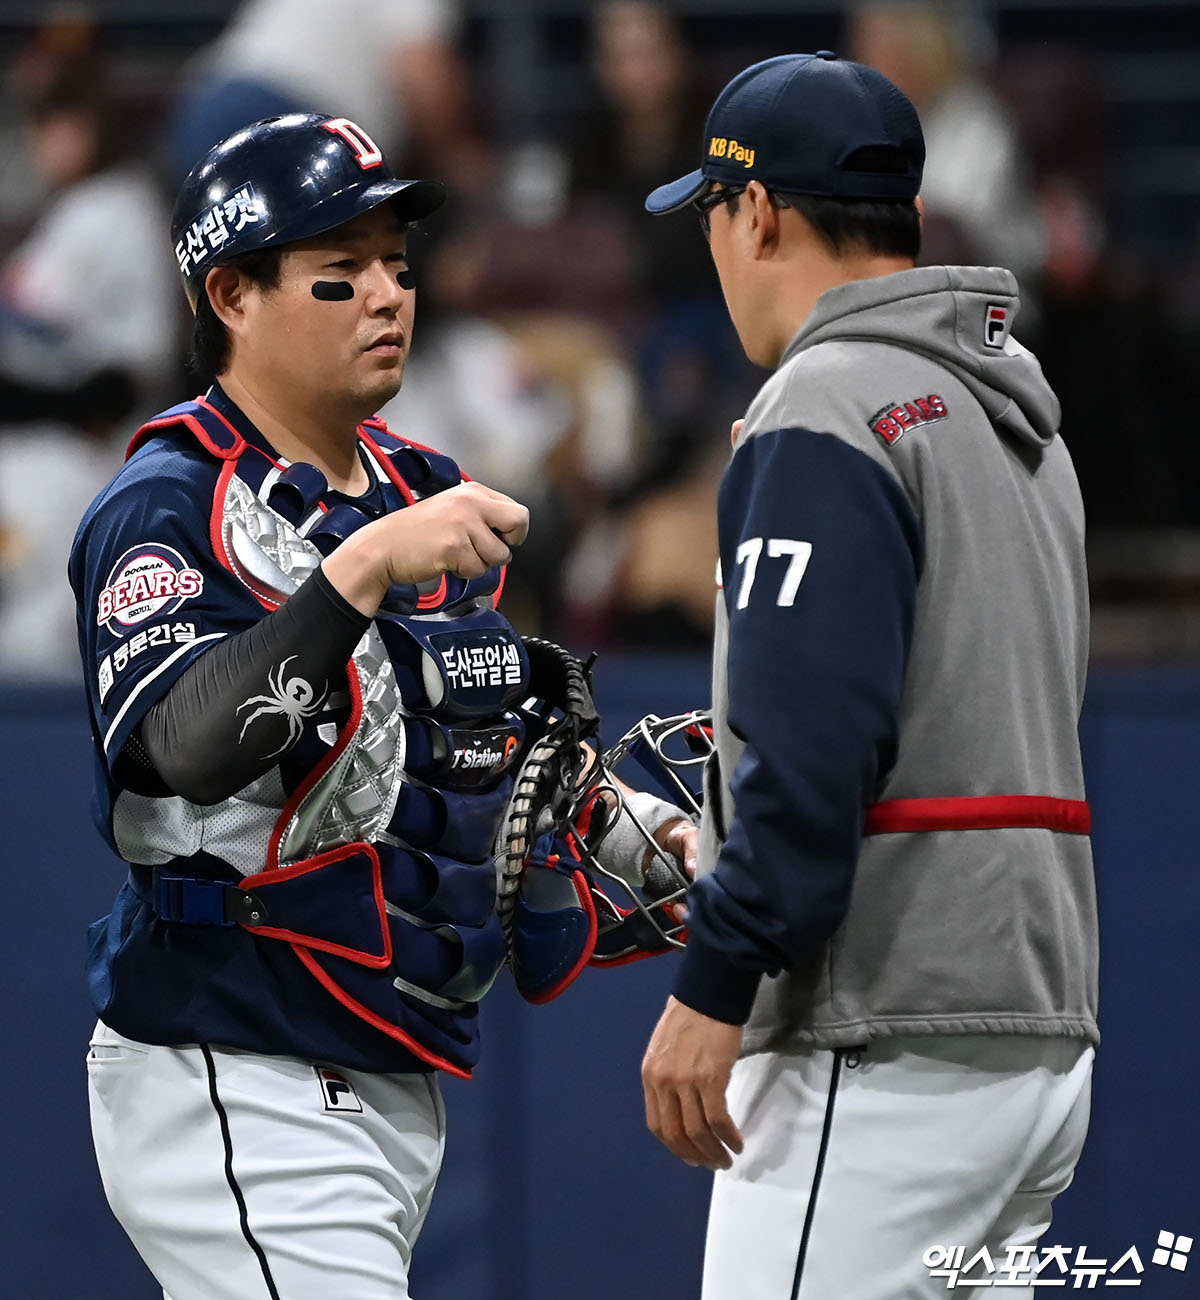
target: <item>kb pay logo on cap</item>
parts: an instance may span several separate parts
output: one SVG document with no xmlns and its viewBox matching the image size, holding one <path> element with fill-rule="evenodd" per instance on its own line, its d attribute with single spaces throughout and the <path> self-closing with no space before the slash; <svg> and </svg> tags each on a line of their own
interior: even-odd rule
<svg viewBox="0 0 1200 1300">
<path fill-rule="evenodd" d="M 756 150 L 736 140 L 723 137 L 715 136 L 711 138 L 708 152 L 710 157 L 742 162 L 746 168 L 752 167 L 755 159 Z"/>
</svg>

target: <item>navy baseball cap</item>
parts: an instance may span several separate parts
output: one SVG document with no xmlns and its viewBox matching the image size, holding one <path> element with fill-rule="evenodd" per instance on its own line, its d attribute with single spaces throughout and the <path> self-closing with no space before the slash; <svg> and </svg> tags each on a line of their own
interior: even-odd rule
<svg viewBox="0 0 1200 1300">
<path fill-rule="evenodd" d="M 877 70 L 821 50 L 815 54 L 784 54 L 753 65 L 735 76 L 719 94 L 707 118 L 702 145 L 705 160 L 699 169 L 652 192 L 645 201 L 646 210 L 656 215 L 675 211 L 697 198 L 710 180 L 737 186 L 756 178 L 767 188 L 784 192 L 851 199 L 913 199 L 918 195 L 925 156 L 924 138 L 916 110 L 904 94 Z M 856 160 L 855 155 L 866 148 L 873 152 Z"/>
</svg>

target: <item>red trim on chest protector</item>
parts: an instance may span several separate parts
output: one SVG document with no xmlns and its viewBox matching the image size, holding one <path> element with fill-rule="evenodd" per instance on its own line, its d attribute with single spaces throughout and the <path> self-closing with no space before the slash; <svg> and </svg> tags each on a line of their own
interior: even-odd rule
<svg viewBox="0 0 1200 1300">
<path fill-rule="evenodd" d="M 236 564 L 225 545 L 223 524 L 224 516 L 224 505 L 230 480 L 237 472 L 239 460 L 229 460 L 223 466 L 217 480 L 210 517 L 209 539 L 215 558 L 247 588 L 268 612 L 273 612 L 280 607 L 280 602 L 272 595 L 260 588 L 251 575 Z"/>
<path fill-rule="evenodd" d="M 1089 834 L 1091 827 L 1090 809 L 1085 801 L 1042 796 L 1003 795 L 992 796 L 898 799 L 875 804 L 868 810 L 864 831 L 867 836 L 892 833 L 1014 828 L 1035 828 L 1074 834 Z"/>
<path fill-rule="evenodd" d="M 368 448 L 391 482 L 400 492 L 407 507 L 416 504 L 416 499 L 411 489 L 398 472 L 390 459 L 368 432 L 365 423 L 360 425 L 357 432 L 360 439 Z M 447 584 L 446 575 L 442 574 L 437 590 L 419 597 L 416 608 L 421 611 L 436 608 L 442 604 L 446 596 Z M 372 427 L 376 427 L 385 432 L 389 432 L 383 422 L 376 424 L 372 423 Z"/>
<path fill-rule="evenodd" d="M 279 849 L 285 829 L 305 798 L 340 758 L 352 741 L 362 717 L 363 707 L 362 691 L 356 664 L 352 658 L 347 665 L 347 685 L 351 699 L 350 713 L 335 743 L 324 757 L 295 790 L 282 811 L 271 834 L 268 847 L 267 870 L 279 867 Z"/>
<path fill-rule="evenodd" d="M 366 445 L 391 481 L 400 491 L 407 505 L 415 504 L 415 498 L 411 490 L 398 473 L 388 456 L 366 430 L 371 428 L 394 437 L 384 421 L 372 418 L 360 425 L 358 431 L 359 437 Z M 418 599 L 417 610 L 426 610 L 438 607 L 446 597 L 446 578 L 444 574 L 437 590 Z M 499 581 L 492 602 L 493 609 L 497 609 L 504 587 L 508 566 L 500 566 Z M 435 449 L 403 437 L 401 441 L 418 450 L 440 455 Z M 467 483 L 474 480 L 459 467 L 460 478 Z"/>
<path fill-rule="evenodd" d="M 298 945 L 292 944 L 293 950 L 304 965 L 323 987 L 342 1005 L 364 1021 L 400 1043 L 416 1058 L 440 1070 L 457 1077 L 468 1080 L 472 1078 L 471 1072 L 439 1056 L 391 1022 L 384 1019 L 359 1002 L 338 985 L 322 967 L 310 951 Z"/>
<path fill-rule="evenodd" d="M 126 449 L 125 456 L 126 462 L 157 430 L 184 425 L 210 454 L 224 461 L 236 461 L 249 444 L 234 431 L 235 442 L 230 447 L 223 447 L 215 443 L 195 416 L 187 413 L 182 413 L 152 420 L 141 426 L 133 436 Z"/>
<path fill-rule="evenodd" d="M 434 448 L 416 441 L 407 436 L 402 437 L 391 432 L 385 421 L 375 417 L 364 421 L 359 430 L 360 434 L 377 453 L 379 450 L 368 436 L 363 433 L 363 428 L 370 428 L 386 434 L 401 441 L 407 446 L 417 450 L 440 456 L 444 454 Z M 473 481 L 470 475 L 458 466 L 458 471 L 463 481 Z M 391 467 L 385 464 L 385 470 Z"/>
<path fill-rule="evenodd" d="M 285 828 L 303 800 L 340 758 L 351 743 L 361 720 L 363 707 L 361 686 L 357 666 L 352 657 L 346 664 L 346 678 L 351 701 L 350 713 L 330 750 L 294 791 L 278 818 L 270 836 L 266 869 L 273 870 L 279 867 L 278 852 Z M 263 607 L 271 612 L 280 606 L 249 584 L 225 549 L 222 527 L 224 504 L 230 478 L 237 472 L 238 460 L 234 458 L 226 461 L 217 480 L 210 519 L 210 542 L 215 558 L 232 574 L 244 583 Z M 241 451 L 251 446 L 243 441 Z"/>
<path fill-rule="evenodd" d="M 373 970 L 384 970 L 392 963 L 393 949 L 383 889 L 381 868 L 377 852 L 372 845 L 364 841 L 350 843 L 286 866 L 276 866 L 244 878 L 240 884 L 248 890 L 260 889 L 320 870 L 328 865 L 362 853 L 366 855 L 371 865 L 373 901 L 380 928 L 382 952 L 370 953 L 363 949 L 354 949 L 309 935 L 266 925 L 242 925 L 250 933 L 325 952 Z"/>
<path fill-rule="evenodd" d="M 195 415 L 183 412 L 157 417 L 145 423 L 135 432 L 126 449 L 125 456 L 126 462 L 157 431 L 175 426 L 183 425 L 201 444 L 208 453 L 225 462 L 236 462 L 245 451 L 252 446 L 223 414 L 209 403 L 202 395 L 192 400 L 194 405 L 201 407 L 228 429 L 231 440 L 230 446 L 223 446 L 216 442 Z M 283 469 L 282 463 L 262 448 L 252 447 L 277 468 Z"/>
<path fill-rule="evenodd" d="M 384 450 L 367 431 L 367 425 L 359 424 L 359 437 L 366 443 L 367 447 L 404 499 L 405 506 L 415 506 L 417 498 L 413 497 L 411 487 L 405 482 Z M 420 610 L 435 610 L 446 598 L 446 576 L 443 572 L 441 583 L 438 581 L 437 590 L 429 591 L 417 598 L 416 607 Z M 381 421 L 378 427 L 388 433 L 387 425 Z"/>
<path fill-rule="evenodd" d="M 275 468 L 284 469 L 284 464 L 262 448 L 248 443 L 229 420 L 216 408 L 203 397 L 199 397 L 195 399 L 197 405 L 201 406 L 220 421 L 225 426 L 236 441 L 239 455 L 249 447 L 253 446 L 253 449 L 270 461 Z"/>
</svg>

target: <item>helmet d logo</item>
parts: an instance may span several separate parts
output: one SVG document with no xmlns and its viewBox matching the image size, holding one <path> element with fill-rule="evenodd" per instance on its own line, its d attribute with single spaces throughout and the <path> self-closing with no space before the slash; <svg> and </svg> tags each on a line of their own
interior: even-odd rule
<svg viewBox="0 0 1200 1300">
<path fill-rule="evenodd" d="M 365 170 L 379 166 L 383 161 L 382 150 L 361 127 L 346 118 L 339 118 L 329 120 L 321 124 L 326 130 L 339 136 L 353 149 L 358 164 Z"/>
</svg>

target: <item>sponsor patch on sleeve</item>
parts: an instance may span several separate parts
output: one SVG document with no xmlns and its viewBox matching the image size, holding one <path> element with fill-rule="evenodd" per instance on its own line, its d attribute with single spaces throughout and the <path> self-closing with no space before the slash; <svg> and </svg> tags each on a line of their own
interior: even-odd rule
<svg viewBox="0 0 1200 1300">
<path fill-rule="evenodd" d="M 896 442 L 906 431 L 945 419 L 948 415 L 948 408 L 939 394 L 930 394 L 903 402 L 887 404 L 873 415 L 868 421 L 870 428 L 890 446 Z"/>
<path fill-rule="evenodd" d="M 115 564 L 98 599 L 97 624 L 108 628 L 114 635 L 123 636 L 132 628 L 154 618 L 170 615 L 186 601 L 202 594 L 205 578 L 199 570 L 192 568 L 175 549 L 161 544 L 142 544 L 127 551 Z"/>
<path fill-rule="evenodd" d="M 114 670 L 110 656 L 105 656 L 99 667 L 97 676 L 98 696 L 101 703 L 105 701 L 112 687 L 114 680 Z"/>
</svg>

